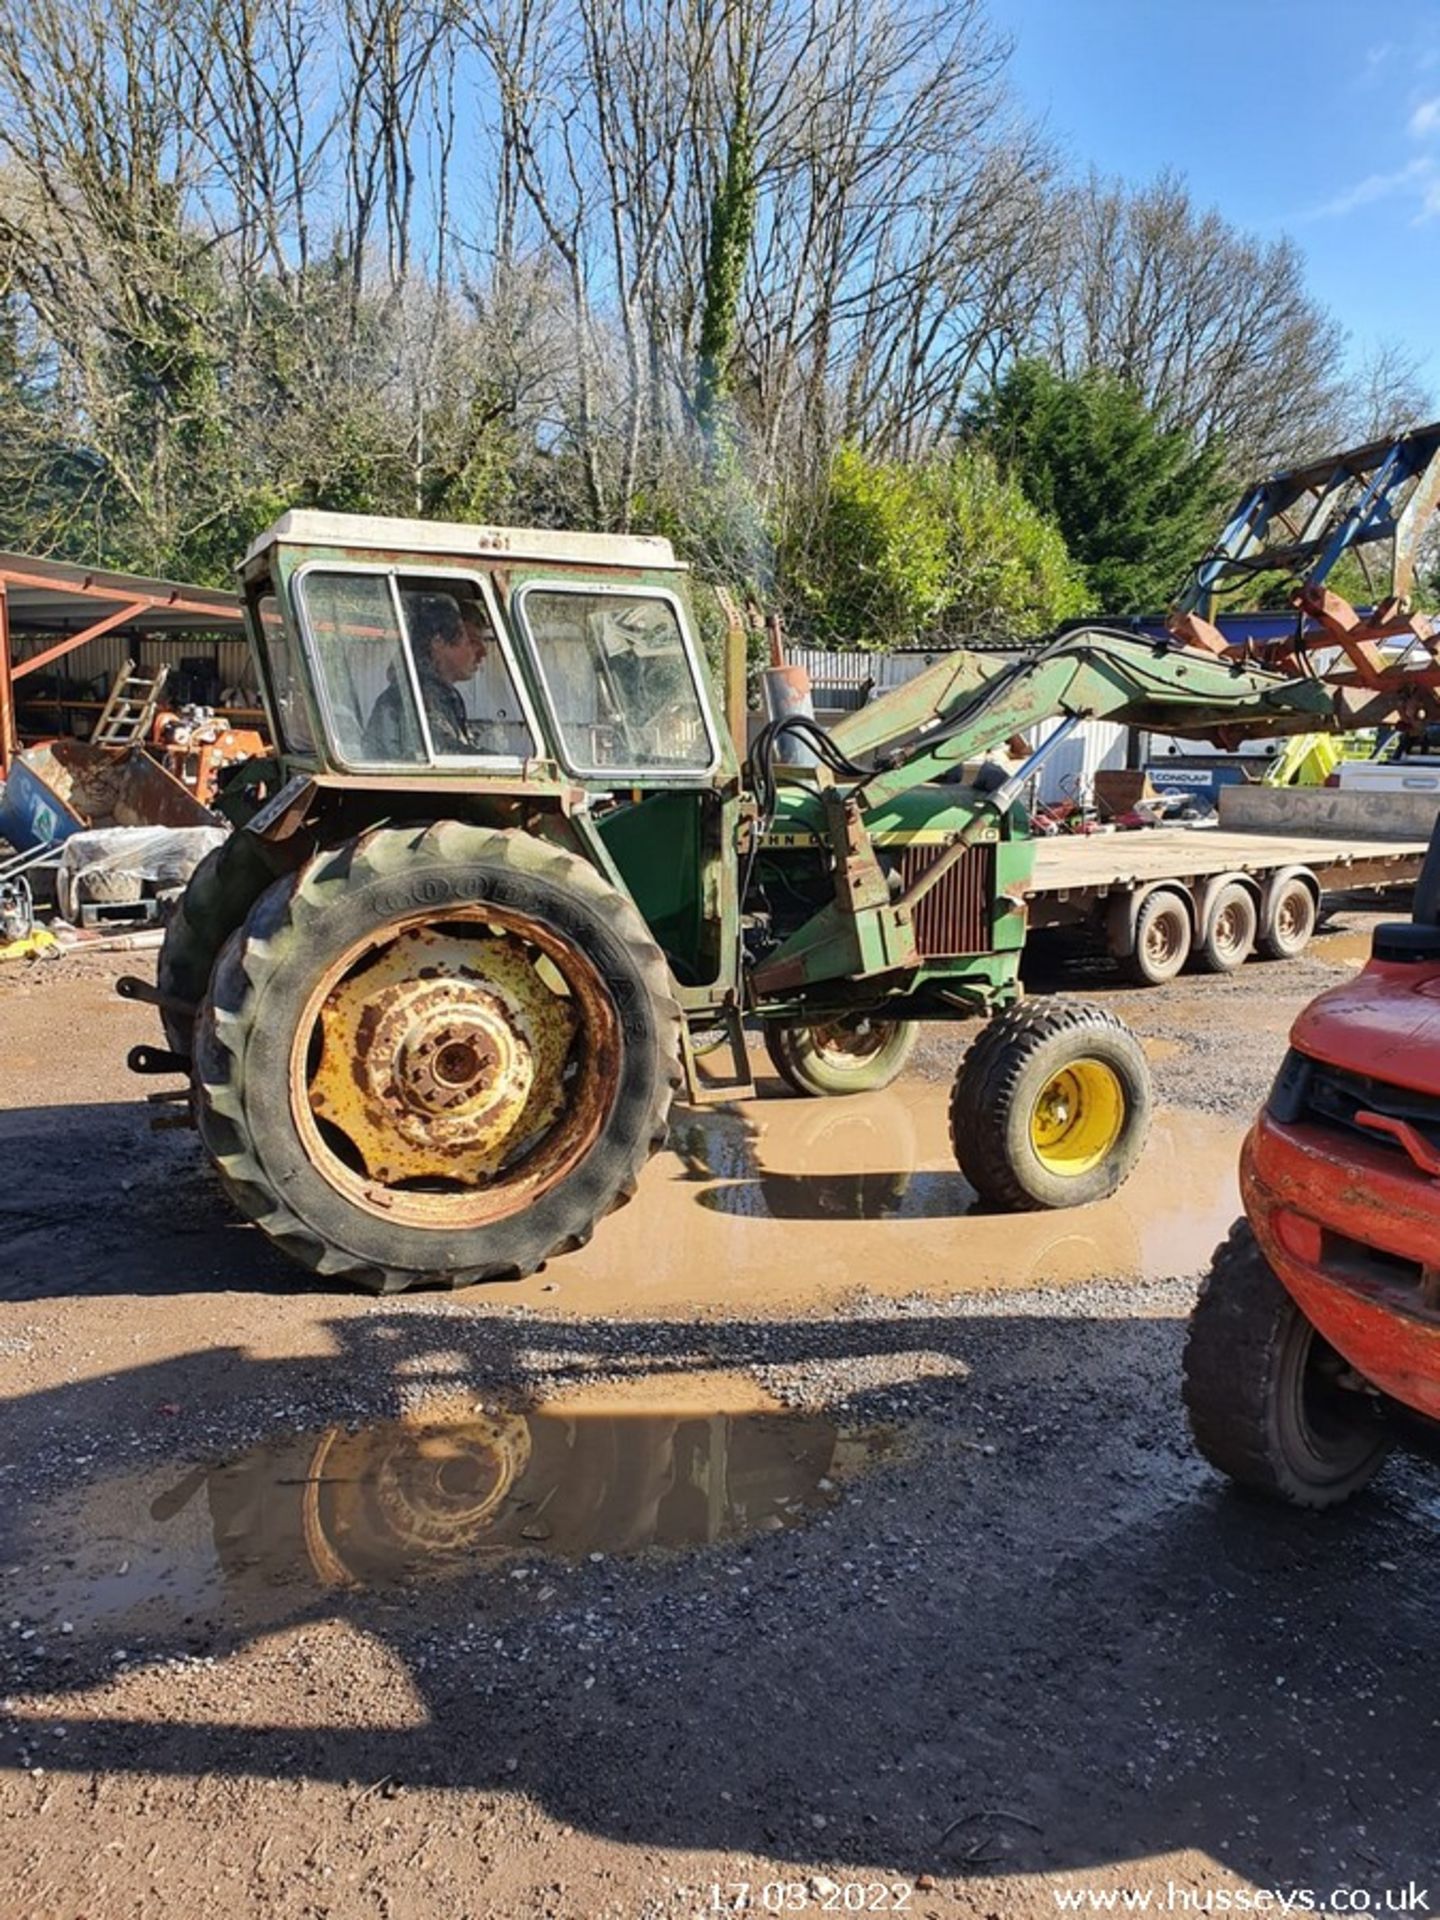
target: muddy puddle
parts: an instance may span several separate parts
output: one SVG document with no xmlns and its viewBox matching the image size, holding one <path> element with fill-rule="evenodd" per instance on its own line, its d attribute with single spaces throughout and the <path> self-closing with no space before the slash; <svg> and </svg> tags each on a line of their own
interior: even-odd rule
<svg viewBox="0 0 1440 1920">
<path fill-rule="evenodd" d="M 544 1575 L 544 1564 L 687 1548 L 800 1526 L 835 1503 L 844 1484 L 891 1444 L 884 1431 L 847 1434 L 825 1418 L 780 1411 L 748 1383 L 732 1397 L 739 1412 L 699 1407 L 694 1393 L 663 1386 L 651 1396 L 642 1382 L 521 1412 L 448 1412 L 384 1421 L 356 1430 L 337 1425 L 276 1439 L 230 1459 L 119 1476 L 57 1501 L 46 1517 L 26 1571 L 26 1613 L 49 1631 L 147 1640 L 290 1619 L 345 1591 L 396 1589 L 481 1577 L 478 1611 L 485 1612 L 517 1583 Z"/>
<path fill-rule="evenodd" d="M 1358 929 L 1338 927 L 1331 931 L 1317 932 L 1305 956 L 1326 964 L 1357 970 L 1370 959 L 1374 932 L 1373 925 Z"/>
<path fill-rule="evenodd" d="M 504 1300 L 579 1312 L 721 1311 L 813 1308 L 864 1292 L 893 1295 L 1158 1278 L 1201 1270 L 1239 1211 L 1236 1167 L 1244 1122 L 1192 1112 L 1160 1112 L 1139 1169 L 1116 1197 L 1085 1209 L 1023 1215 L 985 1214 L 955 1164 L 947 1136 L 947 1087 L 917 1080 L 874 1094 L 827 1100 L 763 1099 L 721 1107 L 682 1109 L 673 1120 L 669 1148 L 650 1163 L 635 1203 L 603 1222 L 590 1246 L 505 1292 Z"/>
</svg>

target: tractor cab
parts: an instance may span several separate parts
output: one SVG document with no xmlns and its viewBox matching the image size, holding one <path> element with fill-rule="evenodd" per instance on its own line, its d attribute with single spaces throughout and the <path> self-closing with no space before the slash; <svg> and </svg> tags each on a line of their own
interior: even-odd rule
<svg viewBox="0 0 1440 1920">
<path fill-rule="evenodd" d="M 623 886 L 648 922 L 681 987 L 701 1004 L 734 986 L 735 940 L 723 930 L 737 903 L 717 876 L 734 841 L 739 770 L 691 618 L 685 568 L 666 539 L 488 528 L 304 511 L 288 513 L 253 544 L 242 569 L 248 633 L 259 667 L 278 756 L 286 776 L 306 775 L 321 785 L 409 793 L 412 812 L 443 810 L 480 823 L 514 825 L 520 807 L 552 816 L 549 830 Z"/>
<path fill-rule="evenodd" d="M 261 667 L 276 743 L 288 766 L 346 774 L 434 774 L 494 778 L 561 776 L 587 788 L 711 785 L 732 756 L 716 721 L 707 676 L 686 606 L 685 571 L 664 539 L 503 530 L 311 512 L 290 512 L 253 544 L 243 568 L 250 638 Z"/>
</svg>

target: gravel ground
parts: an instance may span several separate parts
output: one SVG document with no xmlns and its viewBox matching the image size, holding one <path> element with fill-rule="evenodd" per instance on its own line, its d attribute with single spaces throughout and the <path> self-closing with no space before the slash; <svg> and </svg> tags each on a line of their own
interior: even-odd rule
<svg viewBox="0 0 1440 1920">
<path fill-rule="evenodd" d="M 1273 1513 L 1227 1491 L 1189 1449 L 1176 1391 L 1184 1321 L 1196 1282 L 1185 1166 L 1159 1169 L 1172 1208 L 1116 1275 L 1060 1257 L 1023 1286 L 970 1251 L 996 1223 L 935 1211 L 942 1187 L 840 1220 L 714 1206 L 792 1148 L 784 1117 L 721 1132 L 652 1168 L 634 1206 L 603 1230 L 638 1268 L 682 1267 L 683 1309 L 565 1263 L 508 1294 L 369 1301 L 312 1287 L 226 1212 L 184 1132 L 148 1133 L 122 1058 L 149 1019 L 108 992 L 130 960 L 69 962 L 0 979 L 8 1263 L 1 1298 L 0 1912 L 58 1920 L 155 1914 L 663 1916 L 751 1908 L 1036 1917 L 1064 1910 L 1056 1894 L 1129 1890 L 1172 1912 L 1238 1888 L 1312 1897 L 1356 1887 L 1377 1903 L 1434 1876 L 1434 1776 L 1440 1741 L 1423 1594 L 1440 1520 L 1432 1471 L 1398 1459 L 1354 1507 L 1324 1519 Z M 1100 969 L 1034 962 L 1033 987 L 1092 992 L 1142 1033 L 1173 1122 L 1166 1151 L 1243 1126 L 1274 1071 L 1293 1012 L 1352 963 L 1371 916 L 1353 912 L 1301 962 L 1133 994 Z M 346 1581 L 397 1511 L 347 1509 L 340 1460 L 402 1453 L 412 1434 L 462 1511 L 486 1490 L 472 1475 L 516 1446 L 515 1519 L 455 1545 L 437 1530 Z M 916 1109 L 941 1102 L 962 1033 L 928 1038 L 915 1062 Z M 808 1275 L 769 1300 L 748 1272 Z M 913 1251 L 877 1291 L 877 1247 Z"/>
</svg>

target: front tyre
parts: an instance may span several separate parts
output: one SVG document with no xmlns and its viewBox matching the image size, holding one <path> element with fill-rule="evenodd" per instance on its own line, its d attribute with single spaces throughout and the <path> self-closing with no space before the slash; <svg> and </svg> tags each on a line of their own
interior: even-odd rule
<svg viewBox="0 0 1440 1920">
<path fill-rule="evenodd" d="M 1241 1219 L 1217 1250 L 1192 1314 L 1184 1356 L 1183 1395 L 1196 1447 L 1213 1466 L 1236 1482 L 1279 1501 L 1306 1508 L 1323 1508 L 1342 1502 L 1368 1484 L 1391 1446 L 1372 1397 L 1343 1384 L 1350 1372 L 1344 1361 L 1316 1332 L 1272 1270 L 1246 1221 Z"/>
<path fill-rule="evenodd" d="M 780 1077 L 797 1095 L 823 1097 L 879 1090 L 892 1084 L 902 1074 L 914 1051 L 919 1031 L 919 1022 L 878 1018 L 865 1014 L 851 1014 L 824 1023 L 797 1025 L 767 1020 L 763 1030 L 767 1054 Z"/>
<path fill-rule="evenodd" d="M 1138 1040 L 1119 1020 L 1094 1004 L 1042 998 L 1007 1009 L 992 1018 L 975 1041 L 957 1073 L 950 1101 L 950 1139 L 959 1167 L 984 1203 L 1008 1211 L 1065 1208 L 1105 1198 L 1126 1180 L 1140 1157 L 1150 1123 L 1152 1098 L 1148 1065 Z"/>
<path fill-rule="evenodd" d="M 519 1277 L 588 1239 L 597 1221 L 632 1194 L 644 1163 L 661 1142 L 680 1075 L 680 1022 L 664 960 L 634 908 L 577 856 L 532 836 L 447 822 L 427 827 L 379 829 L 317 857 L 264 892 L 222 953 L 197 1022 L 193 1071 L 200 1131 L 236 1204 L 288 1253 L 318 1273 L 341 1275 L 374 1292 Z"/>
<path fill-rule="evenodd" d="M 157 964 L 157 986 L 165 999 L 160 1013 L 168 1046 L 185 1058 L 191 1055 L 196 1010 L 206 993 L 223 944 L 240 926 L 263 890 L 274 882 L 292 843 L 282 843 L 278 850 L 242 831 L 236 831 L 199 861 L 166 928 Z"/>
</svg>

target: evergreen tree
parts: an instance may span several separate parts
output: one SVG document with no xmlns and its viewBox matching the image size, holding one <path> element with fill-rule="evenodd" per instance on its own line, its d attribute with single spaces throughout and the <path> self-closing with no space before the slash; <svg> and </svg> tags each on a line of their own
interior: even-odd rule
<svg viewBox="0 0 1440 1920">
<path fill-rule="evenodd" d="M 1035 507 L 1058 525 L 1102 615 L 1163 613 L 1211 539 L 1226 497 L 1218 478 L 1222 455 L 1218 446 L 1197 450 L 1181 430 L 1165 430 L 1133 390 L 1112 375 L 1097 370 L 1075 380 L 1064 380 L 1041 361 L 1018 361 L 992 397 L 972 416 L 972 423 Z"/>
</svg>

